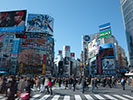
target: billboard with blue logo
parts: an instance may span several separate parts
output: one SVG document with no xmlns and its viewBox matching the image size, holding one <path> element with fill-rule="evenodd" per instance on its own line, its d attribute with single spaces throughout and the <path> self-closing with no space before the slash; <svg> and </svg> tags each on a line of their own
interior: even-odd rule
<svg viewBox="0 0 133 100">
<path fill-rule="evenodd" d="M 99 28 L 99 38 L 102 38 L 112 36 L 110 23 L 105 23 L 107 24 L 100 25 Z"/>
</svg>

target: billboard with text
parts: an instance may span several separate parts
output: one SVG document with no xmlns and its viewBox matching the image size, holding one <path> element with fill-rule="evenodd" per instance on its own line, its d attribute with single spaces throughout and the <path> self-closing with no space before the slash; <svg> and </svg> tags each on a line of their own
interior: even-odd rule
<svg viewBox="0 0 133 100">
<path fill-rule="evenodd" d="M 103 74 L 114 74 L 115 72 L 115 60 L 113 59 L 103 59 L 102 62 L 102 70 Z"/>
<path fill-rule="evenodd" d="M 4 32 L 15 31 L 24 31 L 25 22 L 26 16 L 26 10 L 21 10 L 17 11 L 14 11 L 0 12 L 0 32 Z"/>
<path fill-rule="evenodd" d="M 28 14 L 27 26 L 26 31 L 29 32 L 34 32 L 47 33 L 52 35 L 53 33 L 53 23 L 54 19 L 51 17 L 47 15 L 37 14 Z"/>
</svg>

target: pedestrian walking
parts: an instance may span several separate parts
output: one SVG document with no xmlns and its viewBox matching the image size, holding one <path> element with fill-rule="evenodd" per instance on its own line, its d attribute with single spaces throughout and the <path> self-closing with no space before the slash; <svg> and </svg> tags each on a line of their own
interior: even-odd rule
<svg viewBox="0 0 133 100">
<path fill-rule="evenodd" d="M 47 76 L 46 75 L 44 85 L 46 90 L 48 90 L 45 92 L 49 93 L 49 89 L 48 84 L 49 80 Z"/>
<path fill-rule="evenodd" d="M 51 78 L 50 76 L 48 83 L 48 89 L 51 89 L 49 90 L 51 91 L 48 90 L 48 92 L 52 95 L 53 94 L 52 91 L 52 83 Z"/>
<path fill-rule="evenodd" d="M 121 81 L 121 85 L 123 89 L 124 91 L 125 89 L 125 85 L 126 81 L 125 78 L 122 78 Z"/>
<path fill-rule="evenodd" d="M 86 81 L 85 77 L 84 77 L 81 82 L 82 86 L 82 92 L 83 94 L 86 86 Z"/>
<path fill-rule="evenodd" d="M 77 82 L 76 78 L 73 78 L 73 91 L 75 91 L 76 86 Z"/>
<path fill-rule="evenodd" d="M 17 87 L 15 77 L 12 77 L 12 79 L 9 83 L 8 91 L 7 96 L 8 96 L 7 100 L 15 100 L 15 98 L 16 90 L 15 90 Z"/>
<path fill-rule="evenodd" d="M 133 76 L 131 79 L 131 84 L 130 82 L 131 86 L 131 92 L 133 92 Z"/>
</svg>

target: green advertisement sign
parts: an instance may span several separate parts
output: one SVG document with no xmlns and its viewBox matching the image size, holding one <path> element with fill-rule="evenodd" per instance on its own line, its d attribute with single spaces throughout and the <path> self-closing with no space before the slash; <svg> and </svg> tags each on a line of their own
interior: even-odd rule
<svg viewBox="0 0 133 100">
<path fill-rule="evenodd" d="M 99 33 L 99 38 L 102 38 L 112 36 L 111 31 L 112 30 L 109 30 L 105 31 Z"/>
</svg>

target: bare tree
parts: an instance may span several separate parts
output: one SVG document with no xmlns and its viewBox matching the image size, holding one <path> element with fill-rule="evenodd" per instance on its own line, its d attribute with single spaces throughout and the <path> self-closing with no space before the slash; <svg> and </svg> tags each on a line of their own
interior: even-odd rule
<svg viewBox="0 0 133 100">
<path fill-rule="evenodd" d="M 20 54 L 19 52 L 18 60 L 18 63 L 22 63 L 26 65 L 37 66 L 37 65 L 41 65 L 41 57 L 37 52 L 36 53 L 34 49 L 27 49 L 23 50 Z"/>
</svg>

